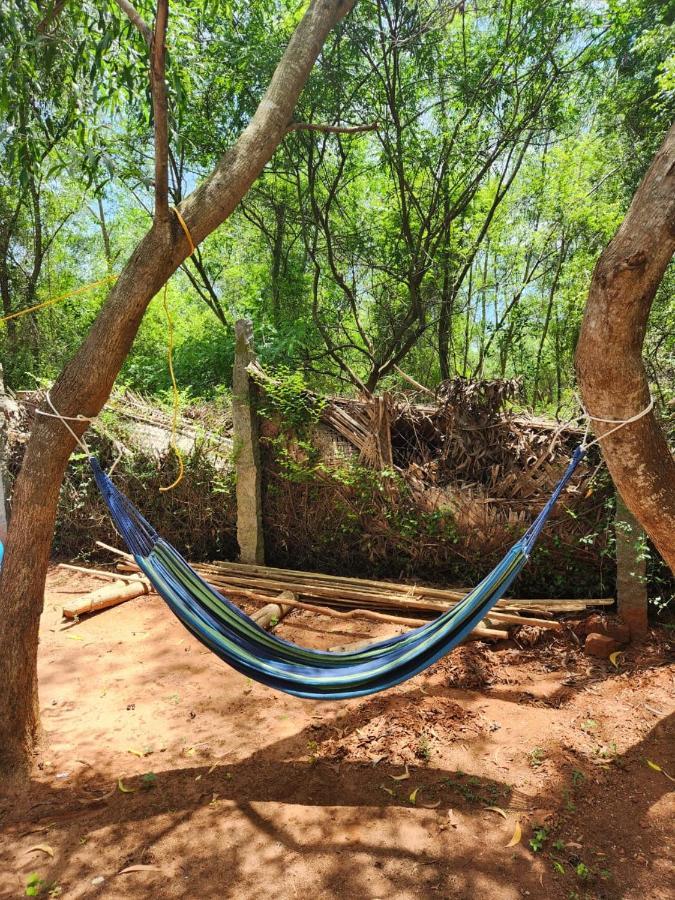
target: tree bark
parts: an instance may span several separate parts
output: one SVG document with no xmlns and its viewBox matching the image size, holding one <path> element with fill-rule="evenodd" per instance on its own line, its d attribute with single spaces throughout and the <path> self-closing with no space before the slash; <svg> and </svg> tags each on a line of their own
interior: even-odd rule
<svg viewBox="0 0 675 900">
<path fill-rule="evenodd" d="M 74 442 L 58 420 L 37 415 L 15 488 L 12 517 L 0 583 L 0 684 L 0 778 L 21 783 L 27 775 L 39 728 L 39 715 L 36 672 L 38 629 L 60 485 Z M 296 102 L 330 30 L 349 12 L 355 0 L 313 0 L 296 29 L 251 122 L 208 177 L 180 207 L 195 244 L 199 243 L 229 216 L 271 157 L 287 130 Z M 117 374 L 128 353 L 149 302 L 188 255 L 188 241 L 174 215 L 165 223 L 155 222 L 135 250 L 79 350 L 60 375 L 50 394 L 56 409 L 65 416 L 96 416 L 108 397 Z"/>
<path fill-rule="evenodd" d="M 649 404 L 649 387 L 642 357 L 642 349 L 650 310 L 658 287 L 675 250 L 675 129 L 673 125 L 636 193 L 622 225 L 598 261 L 593 276 L 576 355 L 576 367 L 583 400 L 587 410 L 592 416 L 621 420 L 637 414 Z M 600 441 L 612 477 L 627 506 L 640 522 L 669 566 L 675 573 L 675 461 L 653 412 Z M 615 426 L 595 421 L 594 430 L 600 437 Z"/>
<path fill-rule="evenodd" d="M 3 370 L 0 363 L 0 541 L 4 546 L 7 536 L 8 519 L 7 510 L 7 501 L 9 493 L 8 462 L 7 456 L 9 421 L 9 412 L 5 390 Z"/>
</svg>

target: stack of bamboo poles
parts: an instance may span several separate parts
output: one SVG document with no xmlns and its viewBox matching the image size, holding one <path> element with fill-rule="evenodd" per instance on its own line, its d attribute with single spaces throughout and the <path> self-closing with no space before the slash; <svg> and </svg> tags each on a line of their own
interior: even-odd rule
<svg viewBox="0 0 675 900">
<path fill-rule="evenodd" d="M 148 594 L 152 591 L 152 587 L 147 579 L 140 574 L 128 576 L 117 572 L 110 572 L 61 563 L 59 567 L 101 578 L 109 582 L 105 586 L 88 593 L 84 597 L 65 604 L 62 608 L 64 618 L 74 620 L 91 613 L 101 611 Z M 277 595 L 251 617 L 263 628 L 272 629 L 297 605 L 295 595 L 287 590 Z"/>
<path fill-rule="evenodd" d="M 393 622 L 405 626 L 422 624 L 433 616 L 450 608 L 460 601 L 469 590 L 464 588 L 442 589 L 347 577 L 230 562 L 214 562 L 202 564 L 194 564 L 194 568 L 210 585 L 223 594 L 256 602 L 270 603 L 283 591 L 294 594 L 289 606 L 340 618 L 361 618 Z M 500 600 L 497 609 L 490 612 L 488 622 L 498 625 L 535 625 L 554 630 L 560 629 L 562 624 L 549 618 L 551 613 L 580 611 L 591 605 L 608 605 L 612 600 Z M 132 557 L 106 546 L 122 558 L 117 570 L 137 577 L 139 569 Z M 506 631 L 481 628 L 477 634 L 487 638 L 501 639 L 507 636 Z"/>
<path fill-rule="evenodd" d="M 264 604 L 252 617 L 264 627 L 272 628 L 293 608 L 342 619 L 360 618 L 391 623 L 404 627 L 417 626 L 458 603 L 469 590 L 464 588 L 442 589 L 254 565 L 229 562 L 214 562 L 206 564 L 194 564 L 194 569 L 216 590 L 224 595 Z M 533 625 L 552 630 L 562 629 L 562 623 L 551 619 L 551 612 L 582 612 L 587 606 L 612 604 L 610 599 L 589 600 L 500 600 L 498 609 L 492 610 L 486 620 L 471 633 L 468 640 L 498 640 L 508 638 L 507 626 Z M 63 608 L 64 617 L 71 619 L 118 604 L 151 592 L 151 587 L 131 555 L 99 542 L 99 546 L 112 552 L 119 558 L 117 570 L 112 572 L 62 564 L 65 568 L 109 579 L 113 583 Z"/>
<path fill-rule="evenodd" d="M 470 588 L 441 589 L 424 586 L 378 581 L 230 562 L 194 563 L 193 568 L 213 586 L 226 588 L 232 595 L 243 596 L 258 594 L 262 598 L 287 589 L 304 598 L 322 601 L 332 606 L 352 608 L 356 605 L 390 611 L 414 611 L 430 614 L 442 612 L 453 606 L 464 597 Z M 612 599 L 567 600 L 510 599 L 506 598 L 497 602 L 500 609 L 509 609 L 512 614 L 498 611 L 491 615 L 500 617 L 505 621 L 513 620 L 516 612 L 529 611 L 544 613 L 581 611 L 589 606 L 612 604 Z M 137 572 L 138 568 L 132 558 L 125 554 L 125 561 L 118 565 L 118 570 L 126 573 Z"/>
</svg>

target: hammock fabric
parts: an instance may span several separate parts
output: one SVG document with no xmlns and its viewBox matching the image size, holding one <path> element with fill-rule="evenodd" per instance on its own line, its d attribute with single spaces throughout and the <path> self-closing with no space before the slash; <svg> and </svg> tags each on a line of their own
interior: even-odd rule
<svg viewBox="0 0 675 900">
<path fill-rule="evenodd" d="M 505 593 L 525 565 L 532 549 L 553 507 L 584 455 L 584 448 L 578 447 L 551 497 L 523 537 L 517 541 L 498 565 L 458 604 L 429 623 L 403 634 L 355 651 L 333 652 L 303 648 L 267 632 L 254 622 L 239 608 L 208 585 L 189 565 L 176 550 L 161 538 L 133 505 L 112 483 L 95 458 L 90 460 L 95 479 L 117 528 L 142 571 L 182 624 L 201 642 L 221 659 L 246 676 L 275 689 L 304 698 L 336 700 L 376 693 L 398 684 L 418 674 L 455 648 L 487 614 Z"/>
</svg>

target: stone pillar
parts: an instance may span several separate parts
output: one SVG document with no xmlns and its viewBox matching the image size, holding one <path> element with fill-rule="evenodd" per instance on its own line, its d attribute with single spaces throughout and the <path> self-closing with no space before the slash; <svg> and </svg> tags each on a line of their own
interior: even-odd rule
<svg viewBox="0 0 675 900">
<path fill-rule="evenodd" d="M 4 544 L 7 535 L 8 517 L 7 507 L 9 486 L 8 474 L 7 470 L 9 411 L 9 406 L 5 390 L 2 366 L 0 364 L 0 541 Z"/>
<path fill-rule="evenodd" d="M 261 470 L 259 436 L 259 427 L 256 403 L 258 389 L 247 371 L 247 367 L 255 358 L 252 339 L 252 323 L 248 320 L 238 320 L 235 325 L 235 336 L 236 340 L 233 379 L 233 398 L 232 402 L 235 468 L 236 472 L 237 532 L 241 563 L 264 564 L 264 540 L 262 520 Z"/>
<path fill-rule="evenodd" d="M 636 519 L 624 503 L 621 497 L 617 492 L 617 499 L 615 525 L 617 572 L 617 600 L 618 612 L 621 618 L 629 628 L 633 640 L 643 637 L 648 632 L 648 598 L 646 582 L 646 561 L 641 551 L 645 535 Z"/>
</svg>

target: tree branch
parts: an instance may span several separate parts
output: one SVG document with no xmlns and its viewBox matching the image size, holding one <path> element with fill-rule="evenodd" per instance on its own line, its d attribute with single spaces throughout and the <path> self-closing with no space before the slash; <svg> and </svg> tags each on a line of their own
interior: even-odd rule
<svg viewBox="0 0 675 900">
<path fill-rule="evenodd" d="M 149 48 L 149 69 L 154 125 L 154 213 L 155 221 L 167 222 L 169 217 L 169 194 L 168 185 L 169 165 L 168 100 L 165 75 L 166 57 L 166 38 L 169 10 L 169 0 L 158 0 L 154 28 L 154 32 L 130 2 L 126 0 L 115 0 L 116 4 L 127 16 L 140 32 Z"/>
<path fill-rule="evenodd" d="M 297 122 L 291 122 L 287 127 L 286 134 L 300 130 L 325 133 L 334 134 L 356 134 L 375 131 L 379 128 L 379 123 L 375 122 L 374 123 L 351 126 L 346 126 Z"/>
<path fill-rule="evenodd" d="M 155 180 L 155 221 L 168 220 L 169 214 L 168 189 L 168 163 L 169 147 L 168 124 L 168 101 L 165 74 L 166 52 L 166 37 L 169 9 L 169 0 L 158 0 L 154 32 L 150 52 L 150 71 L 154 126 Z"/>
<path fill-rule="evenodd" d="M 117 6 L 121 9 L 142 35 L 148 47 L 151 47 L 153 39 L 153 34 L 151 29 L 131 3 L 126 0 L 115 0 Z"/>
<path fill-rule="evenodd" d="M 36 32 L 43 35 L 48 33 L 49 26 L 57 19 L 67 2 L 67 0 L 55 0 L 50 6 L 42 19 L 36 27 Z"/>
</svg>

